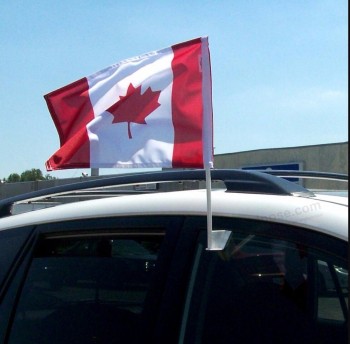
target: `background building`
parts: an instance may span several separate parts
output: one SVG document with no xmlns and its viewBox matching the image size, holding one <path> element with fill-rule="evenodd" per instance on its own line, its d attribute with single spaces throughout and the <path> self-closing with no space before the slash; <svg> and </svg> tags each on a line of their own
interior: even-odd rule
<svg viewBox="0 0 350 344">
<path fill-rule="evenodd" d="M 339 173 L 344 174 L 348 174 L 348 142 L 340 143 L 316 145 L 295 147 L 257 150 L 233 153 L 215 155 L 214 166 L 219 169 L 224 168 L 243 168 L 264 169 L 268 168 L 275 169 L 285 169 L 307 171 L 315 171 Z M 303 183 L 306 187 L 313 188 L 347 189 L 347 184 L 343 183 L 305 180 Z"/>
<path fill-rule="evenodd" d="M 219 154 L 214 156 L 214 166 L 218 169 L 227 169 L 231 168 L 244 169 L 284 169 L 306 171 L 312 171 L 331 172 L 344 174 L 348 174 L 348 141 L 341 143 L 328 144 L 282 148 L 256 150 L 234 153 Z M 0 199 L 9 197 L 20 194 L 55 186 L 77 182 L 84 178 L 71 178 L 39 181 L 33 182 L 4 183 L 0 185 Z M 347 183 L 306 180 L 298 180 L 306 187 L 316 189 L 338 189 L 343 190 L 348 188 Z M 171 187 L 173 189 L 185 188 L 187 186 L 176 184 Z M 107 176 L 98 176 L 96 177 L 86 177 L 90 179 L 102 178 Z"/>
</svg>

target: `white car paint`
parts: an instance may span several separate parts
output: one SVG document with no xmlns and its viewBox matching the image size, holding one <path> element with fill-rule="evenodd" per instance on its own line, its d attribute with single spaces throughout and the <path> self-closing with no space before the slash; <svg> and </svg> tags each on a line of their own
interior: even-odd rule
<svg viewBox="0 0 350 344">
<path fill-rule="evenodd" d="M 320 195 L 313 197 L 269 195 L 263 194 L 225 192 L 225 190 L 213 190 L 211 196 L 213 216 L 238 217 L 250 219 L 265 220 L 303 227 L 336 237 L 343 240 L 348 241 L 348 206 L 343 197 L 327 196 Z M 207 212 L 206 190 L 192 190 L 190 191 L 176 191 L 172 192 L 122 196 L 80 202 L 61 205 L 54 207 L 11 216 L 0 219 L 0 230 L 14 228 L 26 225 L 32 225 L 81 219 L 122 216 L 157 215 L 199 215 L 206 216 Z"/>
</svg>

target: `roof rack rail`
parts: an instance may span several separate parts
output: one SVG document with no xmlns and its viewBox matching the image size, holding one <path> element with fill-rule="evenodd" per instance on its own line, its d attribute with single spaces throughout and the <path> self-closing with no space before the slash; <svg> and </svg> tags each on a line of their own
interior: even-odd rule
<svg viewBox="0 0 350 344">
<path fill-rule="evenodd" d="M 53 187 L 15 196 L 0 201 L 0 217 L 11 215 L 12 205 L 17 202 L 31 202 L 42 199 L 49 199 L 55 196 L 61 196 L 83 190 L 101 188 L 106 187 L 156 183 L 205 180 L 205 170 L 199 169 L 197 170 L 171 170 L 120 175 L 109 177 L 85 181 Z M 276 177 L 269 174 L 251 170 L 225 169 L 215 169 L 211 170 L 211 181 L 224 181 L 228 192 L 246 192 L 285 195 L 290 195 L 297 194 L 310 196 L 314 194 L 298 184 L 290 182 L 285 179 Z"/>
<path fill-rule="evenodd" d="M 317 179 L 330 180 L 348 182 L 348 176 L 347 174 L 335 173 L 324 172 L 314 171 L 303 171 L 283 170 L 260 170 L 258 171 L 263 172 L 272 175 L 282 177 L 298 178 L 309 179 Z"/>
</svg>

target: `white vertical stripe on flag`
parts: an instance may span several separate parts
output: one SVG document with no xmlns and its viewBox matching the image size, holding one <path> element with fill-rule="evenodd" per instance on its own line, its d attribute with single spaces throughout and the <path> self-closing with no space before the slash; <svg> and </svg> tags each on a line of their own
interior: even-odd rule
<svg viewBox="0 0 350 344">
<path fill-rule="evenodd" d="M 95 120 L 88 125 L 88 133 L 90 141 L 90 166 L 109 167 L 127 167 L 131 165 L 135 167 L 171 167 L 174 137 L 174 130 L 171 115 L 171 99 L 173 75 L 171 65 L 173 54 L 171 49 L 167 48 L 156 54 L 149 54 L 141 56 L 137 59 L 127 60 L 92 76 L 88 79 L 89 83 L 89 93 L 95 116 Z M 132 139 L 128 137 L 127 122 L 113 123 L 113 116 L 105 110 L 118 101 L 121 96 L 125 96 L 130 83 L 136 88 L 141 85 L 142 94 L 150 87 L 152 91 L 161 91 L 158 101 L 160 105 L 151 115 L 145 118 L 146 124 L 131 123 Z"/>
</svg>

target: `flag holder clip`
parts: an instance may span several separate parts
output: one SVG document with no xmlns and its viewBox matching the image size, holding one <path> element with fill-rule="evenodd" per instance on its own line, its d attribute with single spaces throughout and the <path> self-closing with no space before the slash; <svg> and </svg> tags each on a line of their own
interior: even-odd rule
<svg viewBox="0 0 350 344">
<path fill-rule="evenodd" d="M 208 229 L 208 246 L 206 250 L 210 251 L 214 251 L 223 250 L 225 247 L 229 237 L 231 233 L 231 231 L 225 230 L 221 230 L 209 231 Z"/>
</svg>

